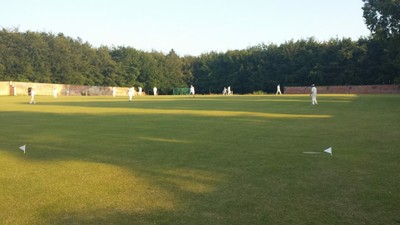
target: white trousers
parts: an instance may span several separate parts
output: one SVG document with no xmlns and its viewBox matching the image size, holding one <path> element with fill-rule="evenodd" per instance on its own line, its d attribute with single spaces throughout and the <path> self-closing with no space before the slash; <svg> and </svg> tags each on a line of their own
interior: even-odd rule
<svg viewBox="0 0 400 225">
<path fill-rule="evenodd" d="M 312 105 L 316 105 L 319 103 L 317 101 L 317 97 L 316 96 L 312 96 Z"/>
</svg>

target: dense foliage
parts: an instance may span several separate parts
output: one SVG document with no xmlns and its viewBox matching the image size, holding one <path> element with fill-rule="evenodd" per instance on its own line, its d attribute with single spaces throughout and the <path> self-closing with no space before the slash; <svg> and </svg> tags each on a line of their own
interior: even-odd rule
<svg viewBox="0 0 400 225">
<path fill-rule="evenodd" d="M 51 83 L 77 84 L 86 85 L 125 86 L 140 85 L 146 89 L 150 90 L 153 86 L 157 86 L 161 92 L 168 93 L 174 87 L 186 86 L 190 79 L 190 74 L 184 69 L 188 59 L 181 59 L 173 50 L 167 55 L 157 52 L 148 53 L 136 50 L 132 48 L 120 47 L 111 49 L 104 46 L 98 48 L 94 48 L 88 43 L 84 43 L 79 39 L 75 40 L 62 34 L 55 35 L 46 33 L 28 32 L 21 33 L 17 30 L 11 30 L 3 29 L 0 33 L 0 80 L 25 81 Z"/>
<path fill-rule="evenodd" d="M 279 45 L 273 44 L 262 44 L 242 50 L 233 50 L 225 52 L 212 52 L 196 56 L 179 56 L 172 50 L 167 54 L 159 52 L 146 52 L 122 46 L 112 48 L 104 46 L 98 48 L 92 47 L 89 43 L 60 34 L 32 32 L 20 32 L 16 29 L 1 29 L 0 34 L 0 80 L 111 86 L 142 86 L 146 91 L 157 85 L 162 94 L 171 93 L 174 87 L 187 87 L 191 84 L 195 85 L 197 93 L 220 93 L 224 87 L 231 86 L 235 93 L 251 93 L 255 91 L 273 92 L 278 83 L 282 86 L 307 85 L 314 83 L 318 85 L 338 85 L 385 84 L 400 83 L 400 28 L 399 19 L 400 5 L 399 0 L 364 0 L 364 16 L 367 26 L 371 31 L 371 37 L 361 37 L 355 41 L 348 38 L 333 38 L 328 41 L 321 42 L 311 38 L 296 41 L 292 40 Z"/>
<path fill-rule="evenodd" d="M 366 24 L 370 31 L 376 36 L 380 38 L 384 38 L 393 37 L 400 35 L 400 0 L 362 0 L 364 3 L 363 12 L 363 16 L 365 19 Z"/>
<path fill-rule="evenodd" d="M 399 48 L 394 48 L 389 51 L 391 42 L 380 41 L 373 39 L 361 38 L 355 42 L 350 39 L 332 39 L 326 42 L 319 42 L 311 38 L 306 40 L 290 41 L 278 46 L 273 44 L 256 46 L 245 50 L 231 51 L 224 53 L 212 53 L 198 57 L 193 64 L 193 72 L 196 85 L 203 88 L 203 92 L 219 92 L 224 85 L 234 87 L 236 92 L 245 93 L 261 90 L 268 92 L 275 91 L 276 86 L 279 82 L 282 86 L 307 85 L 314 83 L 321 85 L 347 85 L 370 84 L 383 84 L 400 83 L 400 73 Z"/>
</svg>

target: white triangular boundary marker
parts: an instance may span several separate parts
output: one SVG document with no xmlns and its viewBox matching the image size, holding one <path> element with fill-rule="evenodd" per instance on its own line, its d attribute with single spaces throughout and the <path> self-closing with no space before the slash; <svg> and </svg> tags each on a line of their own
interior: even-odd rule
<svg viewBox="0 0 400 225">
<path fill-rule="evenodd" d="M 330 154 L 331 156 L 333 155 L 332 148 L 333 147 L 328 147 L 330 148 L 325 149 L 323 152 L 326 153 Z M 322 154 L 322 152 L 318 152 L 309 151 L 305 151 L 305 152 L 302 153 L 305 154 Z"/>
<path fill-rule="evenodd" d="M 333 155 L 332 151 L 332 147 L 330 147 L 326 149 L 325 148 L 324 152 L 330 154 L 332 156 Z"/>
<path fill-rule="evenodd" d="M 26 149 L 26 144 L 24 145 L 19 147 L 19 149 L 23 151 L 25 155 Z"/>
</svg>

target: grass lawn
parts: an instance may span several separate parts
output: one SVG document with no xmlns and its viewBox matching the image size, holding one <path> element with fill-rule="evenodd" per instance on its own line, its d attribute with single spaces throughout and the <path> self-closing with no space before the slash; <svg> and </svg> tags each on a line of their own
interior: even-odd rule
<svg viewBox="0 0 400 225">
<path fill-rule="evenodd" d="M 309 96 L 303 95 L 268 96 L 262 96 L 153 96 L 137 97 L 131 103 L 124 97 L 61 97 L 57 99 L 45 96 L 37 96 L 37 105 L 30 105 L 28 96 L 0 97 L 0 225 L 41 225 L 108 224 L 237 225 L 294 224 L 299 225 L 400 224 L 400 95 L 319 95 L 319 106 L 311 106 Z M 322 152 L 329 146 L 333 146 L 333 156 Z M 27 145 L 26 155 L 17 148 Z M 316 152 L 321 154 L 304 154 L 304 152 Z"/>
</svg>

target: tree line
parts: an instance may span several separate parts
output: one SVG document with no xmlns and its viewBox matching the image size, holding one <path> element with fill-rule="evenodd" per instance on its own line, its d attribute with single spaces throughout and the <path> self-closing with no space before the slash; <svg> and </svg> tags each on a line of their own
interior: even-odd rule
<svg viewBox="0 0 400 225">
<path fill-rule="evenodd" d="M 319 41 L 314 38 L 287 41 L 282 44 L 261 44 L 240 50 L 231 50 L 224 52 L 211 52 L 196 56 L 178 56 L 173 49 L 167 54 L 155 51 L 147 52 L 124 46 L 112 47 L 103 46 L 96 48 L 78 38 L 74 39 L 61 33 L 57 34 L 38 32 L 21 32 L 14 28 L 10 29 L 3 28 L 0 32 L 0 80 L 104 86 L 140 86 L 147 90 L 157 86 L 161 94 L 171 94 L 173 88 L 187 87 L 193 84 L 196 88 L 196 93 L 221 93 L 224 87 L 231 86 L 235 93 L 251 93 L 255 91 L 274 92 L 278 83 L 283 86 L 305 86 L 313 83 L 320 85 L 400 84 L 400 39 L 399 30 L 400 4 L 390 0 L 362 0 L 365 4 L 363 8 L 367 26 L 371 31 L 371 37 L 361 37 L 355 41 L 349 38 L 333 38 L 327 41 Z M 392 7 L 388 7 L 389 2 L 393 3 Z"/>
<path fill-rule="evenodd" d="M 195 85 L 198 93 L 220 93 L 224 87 L 231 86 L 236 93 L 250 93 L 256 91 L 273 92 L 277 84 L 285 86 L 309 85 L 313 83 L 320 85 L 342 85 L 385 84 L 400 83 L 400 71 L 399 42 L 369 38 L 364 38 L 354 41 L 348 38 L 336 39 L 320 42 L 312 38 L 287 42 L 278 46 L 274 44 L 262 44 L 242 50 L 233 50 L 222 53 L 212 52 L 195 57 L 191 56 L 179 56 L 172 50 L 167 54 L 159 52 L 145 52 L 129 47 L 104 47 L 94 48 L 88 43 L 84 43 L 79 39 L 73 39 L 62 34 L 55 35 L 46 33 L 12 31 L 3 29 L 0 33 L 0 79 L 4 80 L 85 85 L 114 86 L 141 86 L 148 90 L 155 86 L 159 87 L 160 93 L 171 93 L 172 89 L 178 87 L 187 87 L 191 84 Z"/>
</svg>

